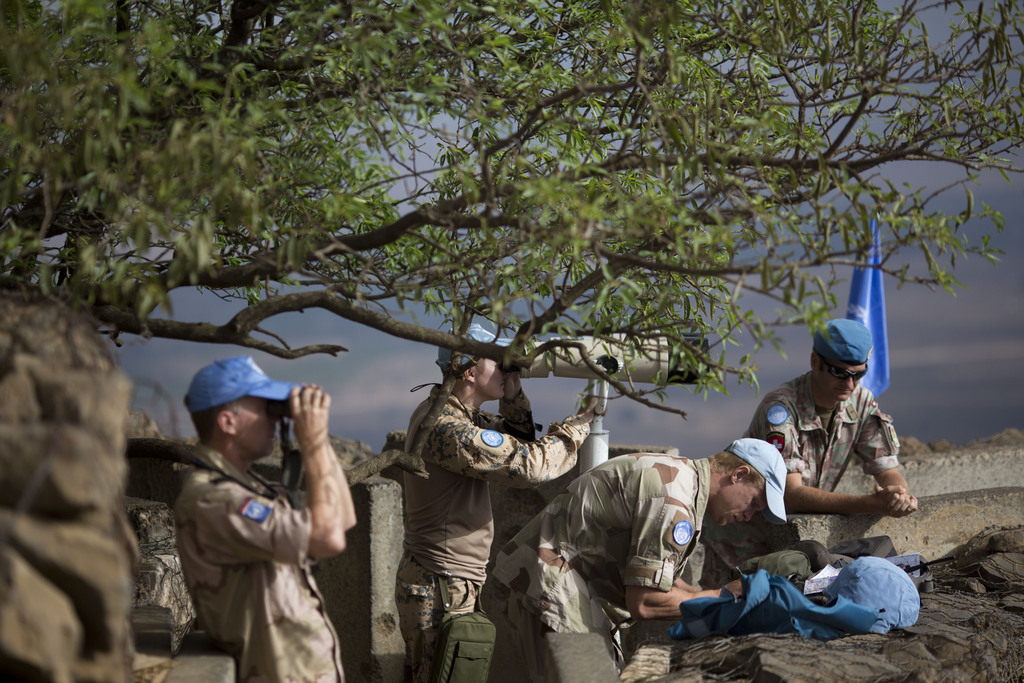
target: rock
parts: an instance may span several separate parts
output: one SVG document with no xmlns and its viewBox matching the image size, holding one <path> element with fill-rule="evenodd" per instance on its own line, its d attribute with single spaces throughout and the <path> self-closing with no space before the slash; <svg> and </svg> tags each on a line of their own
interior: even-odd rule
<svg viewBox="0 0 1024 683">
<path fill-rule="evenodd" d="M 1013 428 L 1008 428 L 992 436 L 972 441 L 963 446 L 967 448 L 978 448 L 998 446 L 1014 446 L 1024 444 L 1024 430 Z"/>
<path fill-rule="evenodd" d="M 370 459 L 374 454 L 369 445 L 363 442 L 335 436 L 331 436 L 331 442 L 336 452 L 344 467 L 348 467 L 354 464 Z"/>
<path fill-rule="evenodd" d="M 166 438 L 155 420 L 143 411 L 135 410 L 130 410 L 125 425 L 125 438 L 156 438 L 161 439 Z"/>
<path fill-rule="evenodd" d="M 81 649 L 83 640 L 83 626 L 79 621 L 73 604 L 64 592 L 45 577 L 10 547 L 0 547 L 0 635 L 0 671 L 18 680 L 39 680 L 60 683 L 74 681 L 76 654 Z"/>
<path fill-rule="evenodd" d="M 926 455 L 932 452 L 932 448 L 914 437 L 910 436 L 899 436 L 900 446 L 900 456 L 921 455 Z"/>
<path fill-rule="evenodd" d="M 111 650 L 124 634 L 123 623 L 129 610 L 132 586 L 131 578 L 121 570 L 131 565 L 134 559 L 130 557 L 125 541 L 91 524 L 74 521 L 57 522 L 26 515 L 14 515 L 6 510 L 0 510 L 0 528 L 10 529 L 10 545 L 43 576 L 62 589 L 73 605 L 83 629 L 85 651 Z"/>
<path fill-rule="evenodd" d="M 34 514 L 69 519 L 89 513 L 108 514 L 111 504 L 122 499 L 127 473 L 127 465 L 123 457 L 95 457 L 112 446 L 94 432 L 66 422 L 45 420 L 26 424 L 0 423 L 0 441 L 3 445 L 5 457 L 0 460 L 0 505 L 7 507 L 18 505 L 24 510 Z"/>
<path fill-rule="evenodd" d="M 964 575 L 972 574 L 980 563 L 993 553 L 1024 553 L 1024 526 L 1010 528 L 990 527 L 977 534 L 955 550 L 956 559 L 955 566 L 958 572 Z"/>
<path fill-rule="evenodd" d="M 126 417 L 131 397 L 131 384 L 112 361 L 91 319 L 50 300 L 0 294 L 0 425 L 0 528 L 5 536 L 0 549 L 0 671 L 18 680 L 49 681 L 129 681 L 131 642 L 129 614 L 137 547 L 121 507 L 127 471 L 124 455 Z"/>
</svg>

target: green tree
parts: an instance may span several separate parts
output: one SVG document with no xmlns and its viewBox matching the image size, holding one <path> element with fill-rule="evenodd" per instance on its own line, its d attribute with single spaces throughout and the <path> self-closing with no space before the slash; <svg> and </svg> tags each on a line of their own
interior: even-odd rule
<svg viewBox="0 0 1024 683">
<path fill-rule="evenodd" d="M 1023 15 L 1017 1 L 921 3 L 909 0 L 884 8 L 865 0 L 610 2 L 606 0 L 422 0 L 412 3 L 304 0 L 61 0 L 5 0 L 0 37 L 0 285 L 66 299 L 91 310 L 112 336 L 131 334 L 240 345 L 288 357 L 342 350 L 327 343 L 292 348 L 289 340 L 261 332 L 261 322 L 281 312 L 318 308 L 399 337 L 497 358 L 504 351 L 417 323 L 416 312 L 445 316 L 459 331 L 483 317 L 518 338 L 503 360 L 526 363 L 539 350 L 529 340 L 558 336 L 548 347 L 585 335 L 660 336 L 698 376 L 697 390 L 720 390 L 728 372 L 756 382 L 749 355 L 727 364 L 723 348 L 741 334 L 771 344 L 777 322 L 818 326 L 834 303 L 832 284 L 868 253 L 872 215 L 882 227 L 882 270 L 900 280 L 952 289 L 956 259 L 970 253 L 996 258 L 985 238 L 968 241 L 961 224 L 980 217 L 988 232 L 1003 229 L 1001 216 L 971 201 L 970 184 L 982 169 L 1017 172 L 1006 159 L 1022 144 Z M 198 288 L 245 303 L 231 320 L 209 323 L 151 316 L 178 288 Z M 962 181 L 939 192 L 891 182 L 889 168 L 914 163 L 962 167 Z M 933 208 L 937 195 L 964 192 L 963 210 L 953 215 Z M 777 301 L 778 319 L 763 320 L 743 292 Z M 644 401 L 647 390 L 615 378 L 617 389 Z"/>
</svg>

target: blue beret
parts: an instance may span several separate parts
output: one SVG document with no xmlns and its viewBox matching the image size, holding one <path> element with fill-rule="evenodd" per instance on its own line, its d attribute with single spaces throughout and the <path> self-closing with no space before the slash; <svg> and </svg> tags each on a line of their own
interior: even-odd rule
<svg viewBox="0 0 1024 683">
<path fill-rule="evenodd" d="M 827 324 L 825 330 L 814 335 L 813 348 L 820 356 L 852 365 L 858 365 L 868 362 L 873 347 L 871 332 L 866 326 L 857 321 L 849 319 L 834 319 Z"/>
</svg>

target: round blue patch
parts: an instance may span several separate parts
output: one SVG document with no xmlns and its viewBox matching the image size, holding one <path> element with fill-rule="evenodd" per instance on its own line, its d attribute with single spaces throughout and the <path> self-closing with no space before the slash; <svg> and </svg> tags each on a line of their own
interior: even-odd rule
<svg viewBox="0 0 1024 683">
<path fill-rule="evenodd" d="M 499 432 L 492 430 L 486 430 L 481 433 L 480 438 L 484 444 L 490 447 L 495 448 L 501 445 L 504 441 L 504 435 Z"/>
<path fill-rule="evenodd" d="M 782 403 L 775 403 L 767 411 L 766 416 L 769 423 L 773 425 L 779 425 L 787 421 L 789 414 L 787 409 Z"/>
<path fill-rule="evenodd" d="M 687 520 L 684 520 L 677 523 L 673 530 L 673 539 L 675 543 L 681 546 L 687 545 L 693 537 L 694 528 L 691 522 Z"/>
</svg>

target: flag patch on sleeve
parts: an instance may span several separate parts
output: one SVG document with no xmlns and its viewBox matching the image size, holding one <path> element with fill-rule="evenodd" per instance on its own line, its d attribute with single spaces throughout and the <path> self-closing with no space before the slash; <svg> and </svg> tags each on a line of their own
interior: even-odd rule
<svg viewBox="0 0 1024 683">
<path fill-rule="evenodd" d="M 271 507 L 260 502 L 250 497 L 243 505 L 240 510 L 241 515 L 258 523 L 264 522 L 270 515 L 272 511 Z"/>
</svg>

